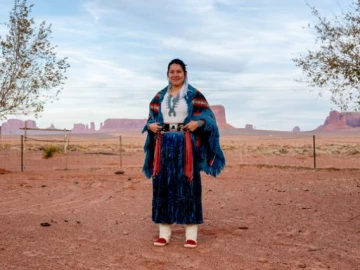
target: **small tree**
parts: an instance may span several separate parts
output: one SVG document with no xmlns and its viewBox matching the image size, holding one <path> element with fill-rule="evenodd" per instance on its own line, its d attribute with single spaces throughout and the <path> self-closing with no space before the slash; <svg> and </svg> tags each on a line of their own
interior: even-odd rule
<svg viewBox="0 0 360 270">
<path fill-rule="evenodd" d="M 9 32 L 4 38 L 0 36 L 0 45 L 2 53 L 0 57 L 0 119 L 5 119 L 7 115 L 14 114 L 28 114 L 32 113 L 37 117 L 39 113 L 43 111 L 45 103 L 56 99 L 61 90 L 61 86 L 67 78 L 64 75 L 69 67 L 67 62 L 67 58 L 57 59 L 55 51 L 56 46 L 52 46 L 49 41 L 52 32 L 51 25 L 47 26 L 43 21 L 36 30 L 34 19 L 28 17 L 33 5 L 28 6 L 25 0 L 15 0 L 13 9 L 10 13 L 10 21 L 4 25 L 9 29 Z"/>
<path fill-rule="evenodd" d="M 320 96 L 325 90 L 331 92 L 331 101 L 343 111 L 360 109 L 360 1 L 358 1 L 351 6 L 355 9 L 347 12 L 343 12 L 339 15 L 334 17 L 331 21 L 321 16 L 318 10 L 314 7 L 310 7 L 318 22 L 313 28 L 310 24 L 309 27 L 315 29 L 317 36 L 315 41 L 320 44 L 316 50 L 308 50 L 307 55 L 302 55 L 298 58 L 293 59 L 297 66 L 301 68 L 306 78 L 300 81 L 307 82 L 310 87 L 320 87 Z"/>
</svg>

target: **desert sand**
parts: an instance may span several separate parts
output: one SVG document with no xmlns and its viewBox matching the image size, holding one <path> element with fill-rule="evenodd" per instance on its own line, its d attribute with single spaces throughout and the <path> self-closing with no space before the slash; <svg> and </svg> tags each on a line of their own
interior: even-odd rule
<svg viewBox="0 0 360 270">
<path fill-rule="evenodd" d="M 220 176 L 215 178 L 203 174 L 203 200 L 204 222 L 199 229 L 198 247 L 194 249 L 184 248 L 184 226 L 174 224 L 172 242 L 164 247 L 153 247 L 153 242 L 157 237 L 157 227 L 151 220 L 152 182 L 141 173 L 143 157 L 142 147 L 144 136 L 126 135 L 122 137 L 122 151 L 120 156 L 118 134 L 110 135 L 72 136 L 66 153 L 55 153 L 53 157 L 47 159 L 43 158 L 43 146 L 47 144 L 48 137 L 33 137 L 42 141 L 26 141 L 23 173 L 20 169 L 19 138 L 2 138 L 0 156 L 0 269 L 156 269 L 274 269 L 322 269 L 351 270 L 360 269 L 360 181 L 358 137 L 324 136 L 319 139 L 317 169 L 313 169 L 313 161 L 310 136 L 303 138 L 277 138 L 266 136 L 243 136 L 223 134 L 221 138 L 228 165 Z M 114 174 L 121 169 L 125 174 Z"/>
</svg>

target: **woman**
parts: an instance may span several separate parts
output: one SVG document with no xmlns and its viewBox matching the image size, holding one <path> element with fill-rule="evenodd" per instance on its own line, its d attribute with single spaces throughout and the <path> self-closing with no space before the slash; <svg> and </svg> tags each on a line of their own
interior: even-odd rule
<svg viewBox="0 0 360 270">
<path fill-rule="evenodd" d="M 145 156 L 143 171 L 147 178 L 153 177 L 152 220 L 159 225 L 159 238 L 154 242 L 154 246 L 164 246 L 170 242 L 171 234 L 171 223 L 186 224 L 186 233 L 185 247 L 197 247 L 197 240 L 198 224 L 203 223 L 201 192 L 201 181 L 200 170 L 213 176 L 217 176 L 225 166 L 225 159 L 219 143 L 219 134 L 215 117 L 206 99 L 200 92 L 187 83 L 187 76 L 186 65 L 179 59 L 174 59 L 168 65 L 167 75 L 169 80 L 169 85 L 155 95 L 150 104 L 150 111 L 147 123 L 143 130 L 148 132 L 144 148 Z"/>
</svg>

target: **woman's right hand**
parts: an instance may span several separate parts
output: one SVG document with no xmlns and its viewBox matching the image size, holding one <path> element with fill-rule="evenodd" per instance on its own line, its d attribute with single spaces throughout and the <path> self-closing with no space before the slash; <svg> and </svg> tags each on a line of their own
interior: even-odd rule
<svg viewBox="0 0 360 270">
<path fill-rule="evenodd" d="M 162 127 L 163 126 L 159 125 L 159 122 L 155 122 L 157 123 L 152 123 L 148 125 L 148 129 L 152 132 L 155 133 L 159 133 L 161 131 Z"/>
</svg>

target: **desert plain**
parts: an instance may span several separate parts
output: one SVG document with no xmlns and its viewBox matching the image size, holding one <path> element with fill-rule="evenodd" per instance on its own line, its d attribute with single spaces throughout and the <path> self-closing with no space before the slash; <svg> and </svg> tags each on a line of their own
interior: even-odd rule
<svg viewBox="0 0 360 270">
<path fill-rule="evenodd" d="M 24 143 L 23 164 L 21 164 L 21 145 L 19 136 L 2 136 L 0 149 L 0 270 L 19 269 L 23 270 L 44 269 L 227 269 L 261 270 L 320 269 L 353 270 L 360 269 L 360 133 L 317 134 L 315 149 L 313 134 L 268 133 L 246 134 L 222 132 L 221 143 L 228 163 L 221 175 L 215 178 L 202 173 L 204 224 L 199 226 L 198 247 L 194 249 L 184 248 L 184 226 L 174 224 L 171 243 L 164 247 L 153 247 L 153 242 L 158 236 L 157 226 L 151 221 L 152 180 L 145 178 L 141 171 L 144 154 L 142 148 L 145 137 L 139 133 L 71 135 L 66 150 L 62 135 L 30 135 Z M 59 151 L 54 153 L 52 157 L 44 158 L 45 149 L 50 145 L 56 146 Z"/>
</svg>

